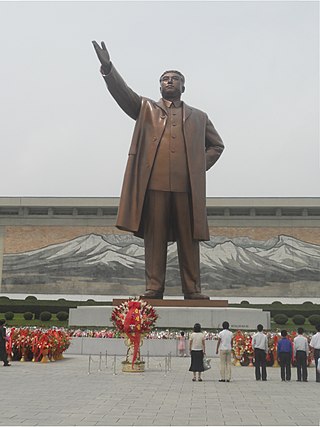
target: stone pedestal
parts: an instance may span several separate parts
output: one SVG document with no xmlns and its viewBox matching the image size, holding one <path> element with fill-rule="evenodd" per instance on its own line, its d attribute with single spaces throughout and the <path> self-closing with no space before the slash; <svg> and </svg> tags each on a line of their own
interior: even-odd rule
<svg viewBox="0 0 320 427">
<path fill-rule="evenodd" d="M 171 328 L 192 329 L 195 323 L 200 323 L 203 329 L 221 329 L 223 321 L 228 321 L 231 329 L 252 330 L 256 330 L 257 324 L 262 323 L 265 329 L 270 329 L 270 313 L 266 312 L 261 309 L 239 308 L 228 307 L 227 305 L 221 306 L 215 304 L 221 304 L 221 300 L 216 301 L 208 300 L 148 300 L 149 303 L 154 306 L 159 317 L 156 323 L 156 328 Z M 69 326 L 94 327 L 114 327 L 110 319 L 114 306 L 80 306 L 75 309 L 70 309 L 69 318 Z M 115 305 L 118 305 L 123 300 L 115 300 Z"/>
</svg>

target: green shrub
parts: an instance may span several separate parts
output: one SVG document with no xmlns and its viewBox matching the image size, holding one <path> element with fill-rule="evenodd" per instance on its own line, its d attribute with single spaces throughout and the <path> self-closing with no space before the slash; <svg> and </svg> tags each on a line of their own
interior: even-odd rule
<svg viewBox="0 0 320 427">
<path fill-rule="evenodd" d="M 292 320 L 295 325 L 302 325 L 304 324 L 306 319 L 305 318 L 303 315 L 297 314 L 292 317 Z"/>
<path fill-rule="evenodd" d="M 310 324 L 315 326 L 316 325 L 320 324 L 320 315 L 318 314 L 314 314 L 310 316 L 309 315 L 308 321 L 309 319 Z"/>
<path fill-rule="evenodd" d="M 67 320 L 69 315 L 68 314 L 68 313 L 64 311 L 61 311 L 57 313 L 56 316 L 59 321 L 65 321 Z"/>
<path fill-rule="evenodd" d="M 51 313 L 47 311 L 44 311 L 40 313 L 40 320 L 43 321 L 47 321 L 51 320 L 52 316 L 52 314 Z"/>
<path fill-rule="evenodd" d="M 251 304 L 247 301 L 245 300 L 244 300 L 242 301 L 241 301 L 240 305 L 245 305 L 246 306 Z"/>
<path fill-rule="evenodd" d="M 27 320 L 32 320 L 33 318 L 33 313 L 31 312 L 25 312 L 23 315 L 24 319 Z"/>
<path fill-rule="evenodd" d="M 303 315 L 305 317 L 303 313 L 301 312 L 297 312 L 297 310 L 291 309 L 285 309 L 287 310 L 283 310 L 282 309 L 281 314 L 285 314 L 290 318 L 292 318 L 297 315 Z"/>
<path fill-rule="evenodd" d="M 7 320 L 13 320 L 14 318 L 14 313 L 11 311 L 9 311 L 4 314 L 4 318 Z"/>
<path fill-rule="evenodd" d="M 288 316 L 282 313 L 283 314 L 278 314 L 274 316 L 273 320 L 279 325 L 285 325 L 288 321 Z"/>
<path fill-rule="evenodd" d="M 273 301 L 272 304 L 273 306 L 278 305 L 282 305 L 282 302 L 278 301 Z"/>
</svg>

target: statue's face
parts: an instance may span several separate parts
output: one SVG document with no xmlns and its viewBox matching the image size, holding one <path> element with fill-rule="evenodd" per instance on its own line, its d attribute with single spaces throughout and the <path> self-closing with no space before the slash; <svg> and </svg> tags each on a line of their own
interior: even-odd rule
<svg viewBox="0 0 320 427">
<path fill-rule="evenodd" d="M 181 94 L 183 93 L 185 89 L 182 78 L 179 74 L 172 72 L 168 72 L 162 76 L 160 83 L 160 90 L 163 97 L 163 98 L 168 99 L 180 98 Z"/>
</svg>

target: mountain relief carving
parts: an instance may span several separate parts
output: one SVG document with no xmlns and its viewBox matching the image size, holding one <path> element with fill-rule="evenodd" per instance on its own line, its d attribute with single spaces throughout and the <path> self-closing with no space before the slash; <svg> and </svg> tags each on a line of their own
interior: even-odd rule
<svg viewBox="0 0 320 427">
<path fill-rule="evenodd" d="M 106 235 L 90 234 L 78 237 L 69 241 L 22 253 L 4 255 L 2 285 L 2 291 L 18 292 L 27 289 L 33 292 L 41 286 L 41 291 L 46 293 L 55 292 L 76 292 L 77 288 L 82 292 L 113 293 L 119 294 L 119 290 L 130 292 L 130 286 L 138 286 L 137 292 L 144 290 L 144 249 L 142 240 L 130 235 Z M 210 241 L 201 243 L 201 278 L 204 289 L 214 291 L 219 290 L 261 288 L 261 296 L 265 287 L 284 284 L 303 286 L 307 283 L 318 291 L 320 283 L 320 246 L 302 241 L 289 236 L 282 235 L 265 241 L 253 240 L 247 237 L 228 238 L 221 236 L 211 237 Z M 171 243 L 168 248 L 167 273 L 167 287 L 180 289 L 180 281 L 176 245 Z"/>
</svg>

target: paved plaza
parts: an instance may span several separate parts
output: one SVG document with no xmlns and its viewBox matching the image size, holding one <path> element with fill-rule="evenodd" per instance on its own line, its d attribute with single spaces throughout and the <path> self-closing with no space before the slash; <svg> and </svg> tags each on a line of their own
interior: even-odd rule
<svg viewBox="0 0 320 427">
<path fill-rule="evenodd" d="M 145 373 L 121 373 L 121 356 L 116 359 L 110 355 L 107 359 L 93 355 L 89 372 L 89 356 L 78 356 L 68 355 L 63 360 L 49 363 L 13 362 L 11 367 L 6 368 L 0 367 L 1 396 L 0 401 L 0 425 L 11 425 L 48 426 L 54 425 L 77 426 L 123 426 L 170 425 L 175 426 L 196 425 L 200 426 L 221 425 L 307 425 L 318 426 L 320 418 L 320 384 L 315 382 L 315 367 L 309 368 L 309 383 L 296 382 L 296 373 L 293 368 L 292 382 L 281 382 L 279 368 L 268 368 L 268 382 L 255 381 L 253 367 L 233 367 L 232 372 L 233 377 L 231 383 L 219 383 L 219 360 L 215 358 L 212 362 L 212 369 L 203 374 L 204 382 L 191 382 L 192 375 L 188 371 L 190 358 L 171 358 L 171 370 L 167 370 L 168 365 L 164 357 L 150 358 Z"/>
</svg>

